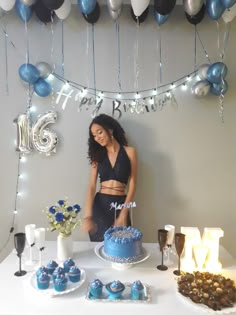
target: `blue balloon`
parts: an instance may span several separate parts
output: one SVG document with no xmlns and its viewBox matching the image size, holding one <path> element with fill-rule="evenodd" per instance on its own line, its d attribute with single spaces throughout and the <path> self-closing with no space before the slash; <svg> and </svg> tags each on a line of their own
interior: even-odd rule
<svg viewBox="0 0 236 315">
<path fill-rule="evenodd" d="M 39 78 L 34 84 L 34 91 L 37 95 L 42 97 L 46 97 L 50 94 L 52 90 L 51 86 L 48 82 L 41 78 Z"/>
<path fill-rule="evenodd" d="M 162 15 L 155 10 L 154 15 L 155 19 L 159 26 L 165 23 L 168 19 L 170 15 L 169 14 L 165 15 Z"/>
<path fill-rule="evenodd" d="M 236 2 L 236 0 L 221 0 L 222 3 L 225 8 L 229 8 L 233 6 Z"/>
<path fill-rule="evenodd" d="M 28 83 L 33 84 L 38 80 L 40 76 L 40 72 L 39 71 L 34 65 L 30 64 L 22 64 L 19 69 L 19 75 L 22 80 Z"/>
<path fill-rule="evenodd" d="M 228 71 L 228 70 L 227 66 L 223 63 L 221 62 L 217 62 L 210 65 L 207 71 L 207 73 L 206 77 L 209 82 L 217 84 L 220 84 L 222 80 L 223 77 L 224 79 L 226 75 Z"/>
<path fill-rule="evenodd" d="M 212 84 L 210 90 L 211 93 L 217 96 L 219 96 L 223 94 L 223 95 L 227 92 L 228 88 L 228 84 L 226 80 L 224 80 L 219 84 Z"/>
<path fill-rule="evenodd" d="M 27 6 L 23 4 L 20 0 L 16 0 L 16 10 L 17 14 L 23 22 L 28 22 L 31 18 L 33 14 L 33 6 Z"/>
<path fill-rule="evenodd" d="M 211 19 L 216 20 L 218 20 L 221 16 L 223 13 L 225 9 L 224 5 L 222 4 L 221 0 L 207 0 L 206 3 L 206 8 L 207 12 Z"/>
<path fill-rule="evenodd" d="M 77 0 L 78 5 L 80 10 L 83 14 L 87 15 L 91 13 L 92 13 L 96 6 L 96 0 Z"/>
</svg>

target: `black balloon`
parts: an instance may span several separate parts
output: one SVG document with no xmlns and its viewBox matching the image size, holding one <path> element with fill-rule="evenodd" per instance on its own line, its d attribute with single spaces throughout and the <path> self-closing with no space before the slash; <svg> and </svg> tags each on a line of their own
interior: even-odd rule
<svg viewBox="0 0 236 315">
<path fill-rule="evenodd" d="M 97 1 L 96 4 L 95 8 L 91 13 L 86 15 L 86 14 L 83 13 L 83 16 L 88 23 L 95 24 L 98 20 L 100 16 L 100 7 Z"/>
<path fill-rule="evenodd" d="M 42 1 L 37 1 L 34 6 L 34 9 L 35 13 L 39 20 L 45 23 L 51 22 L 53 17 L 55 14 L 55 13 L 47 8 Z"/>
<path fill-rule="evenodd" d="M 166 15 L 171 13 L 171 12 L 174 8 L 176 4 L 176 0 L 154 0 L 154 7 L 157 12 L 162 15 Z"/>
<path fill-rule="evenodd" d="M 203 19 L 205 15 L 205 5 L 203 4 L 199 12 L 195 15 L 191 16 L 186 12 L 185 13 L 187 19 L 189 23 L 194 24 L 192 25 L 196 25 L 200 23 Z"/>
<path fill-rule="evenodd" d="M 46 7 L 50 10 L 56 10 L 60 8 L 64 2 L 64 0 L 42 0 L 42 1 Z"/>
<path fill-rule="evenodd" d="M 146 19 L 148 15 L 149 11 L 149 7 L 147 7 L 143 13 L 139 16 L 135 16 L 132 6 L 131 7 L 131 15 L 134 21 L 139 24 L 144 22 Z"/>
</svg>

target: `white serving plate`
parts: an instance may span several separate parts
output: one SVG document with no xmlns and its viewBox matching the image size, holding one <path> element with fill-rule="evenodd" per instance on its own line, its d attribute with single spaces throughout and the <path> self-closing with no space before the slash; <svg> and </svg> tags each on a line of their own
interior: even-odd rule
<svg viewBox="0 0 236 315">
<path fill-rule="evenodd" d="M 87 288 L 86 299 L 90 301 L 103 302 L 122 303 L 149 303 L 151 302 L 151 298 L 149 286 L 145 284 L 143 284 L 144 288 L 144 291 L 143 298 L 139 300 L 135 300 L 131 299 L 130 292 L 131 287 L 132 283 L 124 283 L 125 287 L 125 289 L 122 293 L 121 298 L 117 299 L 109 299 L 109 294 L 106 289 L 104 284 L 101 297 L 97 298 L 96 298 L 90 294 L 90 286 L 89 284 Z"/>
<path fill-rule="evenodd" d="M 68 278 L 67 287 L 67 289 L 66 290 L 61 292 L 57 292 L 53 287 L 52 277 L 50 280 L 50 284 L 48 289 L 42 290 L 38 289 L 37 285 L 36 272 L 31 275 L 30 280 L 30 286 L 40 294 L 42 294 L 50 296 L 57 296 L 67 294 L 76 290 L 80 287 L 82 286 L 86 279 L 86 274 L 84 270 L 80 268 L 81 273 L 80 280 L 80 281 L 75 283 L 71 282 Z"/>
</svg>

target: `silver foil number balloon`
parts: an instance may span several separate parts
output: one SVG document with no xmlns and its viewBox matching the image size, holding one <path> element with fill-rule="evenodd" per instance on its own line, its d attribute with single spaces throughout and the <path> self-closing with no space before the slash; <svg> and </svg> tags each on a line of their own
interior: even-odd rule
<svg viewBox="0 0 236 315">
<path fill-rule="evenodd" d="M 44 153 L 49 156 L 52 152 L 56 152 L 57 136 L 55 132 L 51 131 L 46 127 L 48 124 L 55 123 L 57 119 L 57 113 L 53 111 L 49 111 L 38 118 L 32 128 L 31 125 L 30 118 L 28 115 L 24 114 L 19 115 L 14 121 L 17 125 L 17 151 L 24 153 L 30 153 L 34 149 L 40 153 Z"/>
<path fill-rule="evenodd" d="M 202 80 L 197 82 L 193 85 L 192 89 L 192 93 L 195 94 L 193 95 L 199 98 L 203 98 L 204 97 L 209 93 L 211 85 L 210 85 L 209 81 L 205 80 Z"/>
<path fill-rule="evenodd" d="M 32 128 L 32 141 L 34 148 L 39 152 L 44 153 L 49 156 L 51 152 L 56 152 L 57 138 L 57 136 L 55 132 L 51 131 L 47 128 L 46 127 L 48 124 L 55 123 L 57 119 L 57 115 L 56 112 L 50 111 L 49 112 L 44 114 L 39 117 Z"/>
<path fill-rule="evenodd" d="M 109 13 L 111 17 L 113 20 L 114 21 L 115 21 L 119 18 L 120 14 L 121 16 L 122 8 L 118 10 L 114 11 L 109 8 Z"/>
<path fill-rule="evenodd" d="M 23 153 L 30 153 L 32 150 L 30 142 L 30 134 L 31 128 L 29 120 L 29 118 L 26 114 L 22 114 L 18 116 L 14 121 L 17 125 L 17 146 L 16 150 Z"/>
</svg>

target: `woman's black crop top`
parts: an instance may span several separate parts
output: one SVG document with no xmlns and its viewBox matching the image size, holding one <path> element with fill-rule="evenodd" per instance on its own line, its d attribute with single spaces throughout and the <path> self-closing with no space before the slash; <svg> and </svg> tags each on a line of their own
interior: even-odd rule
<svg viewBox="0 0 236 315">
<path fill-rule="evenodd" d="M 108 157 L 107 152 L 105 152 L 104 157 L 101 162 L 98 162 L 98 173 L 100 178 L 100 182 L 103 182 L 109 180 L 115 180 L 125 184 L 127 184 L 131 173 L 131 165 L 130 160 L 123 146 L 120 145 L 120 148 L 117 156 L 116 161 L 113 168 Z"/>
</svg>

